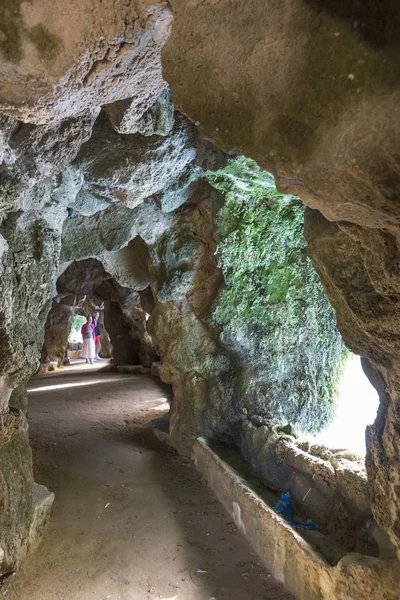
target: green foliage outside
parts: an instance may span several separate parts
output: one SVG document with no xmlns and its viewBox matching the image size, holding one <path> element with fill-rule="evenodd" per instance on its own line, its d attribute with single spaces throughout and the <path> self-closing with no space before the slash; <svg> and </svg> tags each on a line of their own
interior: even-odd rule
<svg viewBox="0 0 400 600">
<path fill-rule="evenodd" d="M 283 423 L 290 421 L 306 432 L 316 433 L 329 423 L 333 415 L 338 384 L 343 365 L 348 353 L 336 328 L 335 314 L 324 294 L 322 286 L 312 265 L 306 254 L 306 244 L 303 233 L 304 210 L 301 201 L 293 196 L 286 196 L 277 192 L 273 176 L 259 168 L 254 161 L 239 157 L 222 170 L 207 173 L 209 182 L 225 196 L 225 203 L 218 213 L 217 224 L 220 239 L 217 250 L 225 282 L 215 313 L 216 321 L 224 327 L 221 338 L 237 356 L 240 365 L 242 384 L 242 410 L 250 415 L 261 414 Z"/>
<path fill-rule="evenodd" d="M 68 340 L 70 344 L 78 341 L 82 341 L 80 332 L 83 325 L 86 321 L 86 320 L 85 316 L 79 315 L 74 315 L 72 319 L 70 332 Z"/>
</svg>

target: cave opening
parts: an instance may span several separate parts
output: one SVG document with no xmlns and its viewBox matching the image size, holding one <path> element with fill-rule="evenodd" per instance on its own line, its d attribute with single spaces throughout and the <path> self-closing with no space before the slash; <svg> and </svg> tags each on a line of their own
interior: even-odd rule
<svg viewBox="0 0 400 600">
<path fill-rule="evenodd" d="M 337 327 L 336 314 L 309 255 L 304 229 L 307 212 L 299 197 L 278 192 L 273 176 L 245 157 L 233 157 L 225 167 L 206 175 L 222 197 L 216 209 L 215 225 L 217 241 L 216 252 L 225 283 L 214 305 L 213 319 L 220 328 L 220 339 L 233 364 L 231 410 L 236 412 L 238 434 L 233 441 L 234 450 L 229 449 L 229 440 L 224 450 L 213 449 L 232 464 L 239 464 L 242 456 L 269 491 L 278 489 L 289 493 L 301 515 L 315 520 L 320 538 L 302 533 L 334 565 L 345 552 L 360 549 L 367 554 L 378 552 L 371 531 L 364 535 L 370 512 L 365 472 L 366 428 L 374 423 L 379 402 L 377 392 L 361 369 L 360 358 L 349 351 Z M 344 519 L 331 518 L 342 513 L 344 496 L 347 500 Z M 212 439 L 216 439 L 215 416 L 210 429 Z M 219 441 L 224 442 L 224 431 L 221 426 Z"/>
<path fill-rule="evenodd" d="M 42 373 L 48 366 L 52 369 L 57 366 L 84 361 L 81 357 L 82 338 L 81 327 L 86 321 L 86 317 L 98 312 L 101 343 L 100 355 L 101 359 L 110 359 L 115 367 L 123 365 L 140 365 L 149 369 L 159 358 L 153 347 L 151 336 L 147 333 L 147 322 L 149 315 L 143 307 L 151 296 L 150 290 L 140 284 L 137 289 L 121 286 L 112 275 L 106 271 L 101 261 L 94 259 L 87 259 L 69 264 L 58 278 L 56 286 L 57 293 L 53 299 L 52 306 L 46 322 L 44 343 L 42 351 Z M 133 260 L 137 273 L 140 257 L 135 254 L 136 250 L 132 244 L 125 250 L 124 255 L 129 254 L 129 260 Z"/>
<path fill-rule="evenodd" d="M 317 434 L 328 426 L 334 417 L 339 385 L 349 354 L 336 327 L 336 317 L 307 253 L 307 247 L 303 232 L 304 222 L 304 206 L 298 197 L 282 194 L 277 190 L 273 176 L 245 157 L 238 157 L 230 161 L 226 167 L 208 174 L 211 183 L 221 193 L 224 201 L 216 216 L 217 253 L 224 278 L 224 285 L 215 307 L 214 318 L 221 328 L 221 340 L 233 355 L 239 370 L 238 384 L 241 388 L 242 405 L 237 408 L 256 425 L 271 423 L 302 434 Z"/>
<path fill-rule="evenodd" d="M 69 344 L 82 344 L 82 336 L 81 329 L 83 325 L 86 321 L 84 315 L 80 315 L 75 313 L 72 319 L 68 339 Z M 73 350 L 70 347 L 69 350 Z"/>
<path fill-rule="evenodd" d="M 361 458 L 365 456 L 367 450 L 366 441 L 366 429 L 374 423 L 379 406 L 379 395 L 366 376 L 362 368 L 362 359 L 358 356 L 351 353 L 345 363 L 342 375 L 339 382 L 337 398 L 335 404 L 335 408 L 331 423 L 310 439 L 311 443 L 324 445 L 330 448 L 340 448 L 344 450 L 348 450 Z"/>
</svg>

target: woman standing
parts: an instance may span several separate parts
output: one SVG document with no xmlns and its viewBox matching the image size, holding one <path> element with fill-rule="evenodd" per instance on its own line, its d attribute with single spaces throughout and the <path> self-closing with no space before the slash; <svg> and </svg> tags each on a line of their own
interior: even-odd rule
<svg viewBox="0 0 400 600">
<path fill-rule="evenodd" d="M 83 340 L 83 344 L 81 352 L 81 357 L 86 359 L 86 363 L 93 364 L 93 359 L 95 356 L 95 342 L 94 338 L 95 334 L 95 328 L 92 322 L 92 316 L 87 316 L 87 322 L 82 326 L 81 331 Z"/>
</svg>

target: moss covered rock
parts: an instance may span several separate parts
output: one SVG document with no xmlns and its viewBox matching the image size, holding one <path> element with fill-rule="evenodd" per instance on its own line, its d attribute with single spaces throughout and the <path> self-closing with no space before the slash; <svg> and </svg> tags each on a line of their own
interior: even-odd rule
<svg viewBox="0 0 400 600">
<path fill-rule="evenodd" d="M 330 421 L 334 408 L 338 381 L 347 352 L 336 328 L 335 314 L 324 294 L 322 286 L 306 253 L 306 244 L 303 233 L 304 211 L 301 201 L 293 196 L 285 196 L 277 192 L 272 176 L 258 167 L 254 161 L 241 158 L 231 162 L 226 168 L 209 174 L 211 183 L 225 195 L 225 203 L 216 217 L 219 234 L 218 254 L 225 281 L 215 312 L 216 321 L 224 327 L 220 338 L 231 352 L 237 364 L 238 374 L 236 378 L 237 396 L 241 398 L 242 406 L 250 417 L 255 414 L 276 418 L 282 424 L 293 423 L 304 431 L 317 432 Z"/>
</svg>

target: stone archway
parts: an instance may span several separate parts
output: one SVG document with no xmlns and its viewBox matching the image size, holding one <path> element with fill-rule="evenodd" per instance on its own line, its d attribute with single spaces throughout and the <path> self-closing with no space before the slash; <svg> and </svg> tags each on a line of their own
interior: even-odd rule
<svg viewBox="0 0 400 600">
<path fill-rule="evenodd" d="M 98 304 L 104 305 L 103 314 L 103 322 L 113 348 L 113 364 L 116 366 L 124 364 L 141 364 L 148 368 L 158 357 L 154 350 L 151 338 L 146 329 L 146 312 L 142 309 L 140 293 L 137 289 L 123 287 L 106 271 L 102 263 L 94 258 L 71 263 L 60 276 L 57 281 L 57 295 L 53 300 L 53 304 L 46 323 L 43 355 L 46 363 L 50 359 L 61 365 L 63 361 L 73 314 L 90 314 Z M 140 242 L 136 239 L 120 252 L 125 258 L 128 254 L 135 263 L 136 269 L 140 262 L 141 256 L 137 249 Z M 113 257 L 114 262 L 123 270 L 124 263 Z M 129 283 L 134 286 L 135 280 L 133 273 Z M 147 278 L 143 278 L 142 285 L 148 283 Z M 143 242 L 142 247 L 148 250 Z"/>
</svg>

